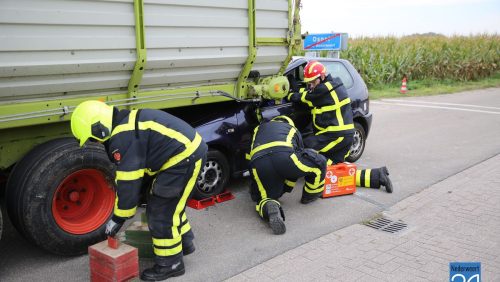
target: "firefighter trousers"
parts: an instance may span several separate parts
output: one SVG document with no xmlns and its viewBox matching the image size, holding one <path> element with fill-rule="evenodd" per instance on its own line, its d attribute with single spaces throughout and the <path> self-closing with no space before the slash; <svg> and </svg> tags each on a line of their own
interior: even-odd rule
<svg viewBox="0 0 500 282">
<path fill-rule="evenodd" d="M 357 170 L 356 173 L 356 186 L 358 187 L 362 187 L 379 189 L 381 186 L 381 174 L 384 173 L 381 168 L 376 168 L 372 169 L 367 169 Z"/>
<path fill-rule="evenodd" d="M 202 142 L 196 151 L 190 156 L 171 168 L 161 172 L 158 175 L 154 180 L 148 198 L 148 202 L 146 211 L 148 220 L 149 227 L 153 242 L 153 248 L 155 256 L 155 263 L 165 267 L 176 263 L 182 260 L 182 246 L 189 243 L 195 238 L 186 215 L 185 210 L 186 204 L 191 194 L 202 166 L 205 164 L 207 148 L 206 144 Z"/>
<path fill-rule="evenodd" d="M 353 134 L 349 134 L 344 136 L 333 136 L 327 133 L 324 134 L 307 136 L 304 140 L 305 147 L 314 149 L 326 157 L 334 163 L 334 164 L 343 162 L 348 155 L 354 139 Z"/>
<path fill-rule="evenodd" d="M 303 197 L 317 197 L 322 194 L 323 190 L 326 166 L 326 158 L 313 150 L 307 149 L 295 152 L 291 151 L 275 152 L 265 155 L 251 161 L 250 167 L 253 180 L 250 188 L 250 192 L 253 200 L 257 203 L 256 209 L 261 217 L 266 218 L 262 211 L 265 204 L 268 200 L 273 200 L 279 204 L 278 199 L 282 196 L 284 192 L 290 192 L 294 185 L 296 180 L 301 177 L 305 177 L 305 185 L 303 189 Z"/>
</svg>

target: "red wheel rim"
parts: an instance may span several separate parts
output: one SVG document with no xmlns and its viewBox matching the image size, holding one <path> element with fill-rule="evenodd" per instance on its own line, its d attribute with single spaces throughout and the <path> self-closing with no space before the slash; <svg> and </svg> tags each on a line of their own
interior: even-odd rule
<svg viewBox="0 0 500 282">
<path fill-rule="evenodd" d="M 114 206 L 115 193 L 110 183 L 106 179 L 104 175 L 101 171 L 94 169 L 83 169 L 72 173 L 64 179 L 58 187 L 54 195 L 52 203 L 52 212 L 55 220 L 59 227 L 69 233 L 76 234 L 87 234 L 97 229 L 106 222 L 112 211 Z"/>
</svg>

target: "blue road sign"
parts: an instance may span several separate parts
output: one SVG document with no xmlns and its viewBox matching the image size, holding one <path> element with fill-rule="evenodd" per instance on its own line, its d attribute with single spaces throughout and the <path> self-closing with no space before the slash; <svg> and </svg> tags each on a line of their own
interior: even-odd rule
<svg viewBox="0 0 500 282">
<path fill-rule="evenodd" d="M 327 34 L 313 34 L 307 35 L 304 41 L 304 50 L 316 51 L 317 50 L 341 50 L 341 37 L 342 37 L 341 33 L 337 33 L 333 34 L 329 33 Z"/>
</svg>

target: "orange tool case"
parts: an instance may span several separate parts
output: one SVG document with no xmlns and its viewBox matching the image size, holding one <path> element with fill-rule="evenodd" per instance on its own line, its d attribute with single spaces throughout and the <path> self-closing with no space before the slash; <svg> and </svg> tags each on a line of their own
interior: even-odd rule
<svg viewBox="0 0 500 282">
<path fill-rule="evenodd" d="M 325 181 L 325 185 L 322 197 L 324 198 L 342 195 L 355 193 L 356 189 L 356 165 L 349 163 L 339 163 L 339 164 L 327 166 Z"/>
</svg>

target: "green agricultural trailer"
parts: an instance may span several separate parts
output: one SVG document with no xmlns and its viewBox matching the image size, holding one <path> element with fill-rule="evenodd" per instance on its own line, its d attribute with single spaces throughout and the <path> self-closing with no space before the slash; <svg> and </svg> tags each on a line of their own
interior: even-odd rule
<svg viewBox="0 0 500 282">
<path fill-rule="evenodd" d="M 94 1 L 74 0 L 4 0 L 0 6 L 0 152 L 0 185 L 3 189 L 5 207 L 12 224 L 27 240 L 55 254 L 74 255 L 84 253 L 89 245 L 103 239 L 104 224 L 111 215 L 115 199 L 113 167 L 101 145 L 91 144 L 80 148 L 71 136 L 69 122 L 72 112 L 80 102 L 92 99 L 104 101 L 111 105 L 131 109 L 149 108 L 162 109 L 227 101 L 231 99 L 250 100 L 282 97 L 288 90 L 288 81 L 282 75 L 295 48 L 301 49 L 299 12 L 300 0 L 226 0 L 214 1 L 192 0 L 98 0 Z"/>
</svg>

